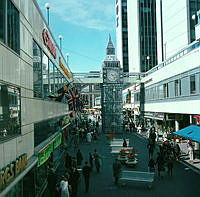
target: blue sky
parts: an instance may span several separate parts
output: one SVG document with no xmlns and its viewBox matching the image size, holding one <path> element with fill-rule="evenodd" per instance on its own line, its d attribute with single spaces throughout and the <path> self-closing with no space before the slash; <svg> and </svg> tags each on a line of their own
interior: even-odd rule
<svg viewBox="0 0 200 197">
<path fill-rule="evenodd" d="M 58 42 L 59 43 L 58 35 L 63 35 L 62 46 L 64 55 L 69 54 L 69 66 L 72 72 L 87 72 L 101 69 L 102 62 L 105 56 L 105 50 L 108 40 L 109 33 L 111 34 L 113 42 L 115 46 L 115 0 L 37 0 L 44 15 L 46 17 L 46 12 L 45 3 L 49 2 L 50 6 L 50 28 Z"/>
</svg>

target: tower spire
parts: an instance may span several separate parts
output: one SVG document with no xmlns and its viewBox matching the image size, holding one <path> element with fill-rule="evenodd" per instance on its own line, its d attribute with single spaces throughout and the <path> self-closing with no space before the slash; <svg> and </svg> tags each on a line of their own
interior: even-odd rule
<svg viewBox="0 0 200 197">
<path fill-rule="evenodd" d="M 109 33 L 109 39 L 108 44 L 106 50 L 106 54 L 109 55 L 115 55 L 115 50 L 114 46 L 112 42 L 111 36 Z"/>
</svg>

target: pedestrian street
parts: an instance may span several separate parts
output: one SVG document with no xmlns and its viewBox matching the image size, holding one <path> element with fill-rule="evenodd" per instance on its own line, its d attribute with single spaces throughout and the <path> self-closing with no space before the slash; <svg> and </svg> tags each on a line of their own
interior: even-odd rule
<svg viewBox="0 0 200 197">
<path fill-rule="evenodd" d="M 102 165 L 99 173 L 96 172 L 95 165 L 93 168 L 90 179 L 90 183 L 89 192 L 85 193 L 84 189 L 85 187 L 83 177 L 81 173 L 81 179 L 78 190 L 78 197 L 108 197 L 112 196 L 121 197 L 128 197 L 132 196 L 137 197 L 144 197 L 148 196 L 153 197 L 166 197 L 170 196 L 173 197 L 186 196 L 195 197 L 200 191 L 200 186 L 199 175 L 195 173 L 182 164 L 177 162 L 174 164 L 173 175 L 172 177 L 168 176 L 166 171 L 163 175 L 163 178 L 155 176 L 155 180 L 151 189 L 147 188 L 145 184 L 139 183 L 134 183 L 128 184 L 124 186 L 115 186 L 114 181 L 112 170 L 112 164 L 118 153 L 112 153 L 112 148 L 108 140 L 104 134 L 101 134 L 97 142 L 93 142 L 90 144 L 80 144 L 80 148 L 84 159 L 82 165 L 84 164 L 85 160 L 88 160 L 89 152 L 94 152 L 95 148 L 102 158 Z M 136 150 L 138 161 L 138 165 L 134 168 L 127 168 L 123 165 L 122 170 L 126 169 L 127 170 L 148 171 L 148 161 L 147 140 L 135 133 L 126 134 L 125 138 L 129 140 L 129 146 L 133 146 Z M 123 135 L 118 135 L 114 138 L 119 139 L 123 142 Z M 156 160 L 156 153 L 154 153 L 154 157 Z"/>
</svg>

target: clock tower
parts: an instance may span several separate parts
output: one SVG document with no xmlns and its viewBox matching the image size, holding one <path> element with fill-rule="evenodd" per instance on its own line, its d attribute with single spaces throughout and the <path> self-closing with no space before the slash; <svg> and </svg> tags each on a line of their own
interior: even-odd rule
<svg viewBox="0 0 200 197">
<path fill-rule="evenodd" d="M 105 134 L 106 133 L 122 133 L 123 131 L 122 122 L 123 124 L 123 120 L 122 107 L 123 109 L 122 100 L 122 94 L 123 76 L 123 72 L 121 67 L 120 69 L 120 63 L 118 59 L 116 58 L 115 53 L 115 49 L 112 42 L 111 37 L 110 35 L 109 38 L 108 44 L 106 50 L 106 56 L 103 62 L 102 68 L 103 72 L 103 83 L 101 89 L 101 95 L 102 117 L 102 128 Z"/>
</svg>

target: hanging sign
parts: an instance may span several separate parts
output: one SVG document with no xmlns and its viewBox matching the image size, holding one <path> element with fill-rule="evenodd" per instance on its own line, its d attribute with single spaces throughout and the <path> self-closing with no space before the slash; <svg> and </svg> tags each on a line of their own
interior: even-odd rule
<svg viewBox="0 0 200 197">
<path fill-rule="evenodd" d="M 69 73 L 68 69 L 65 68 L 61 60 L 61 57 L 59 57 L 59 65 L 63 71 L 67 76 L 69 78 L 71 78 L 71 74 Z"/>
<path fill-rule="evenodd" d="M 38 162 L 37 166 L 39 167 L 43 164 L 48 160 L 50 156 L 53 151 L 53 143 L 51 142 L 45 146 L 38 154 Z"/>
<path fill-rule="evenodd" d="M 22 172 L 25 167 L 26 167 L 28 159 L 27 158 L 27 154 L 24 154 L 22 155 L 13 162 L 11 163 L 1 170 L 0 171 L 0 190 L 4 188 L 8 182 L 9 182 L 15 178 L 20 172 Z"/>
<path fill-rule="evenodd" d="M 61 144 L 62 140 L 62 134 L 58 135 L 55 139 L 53 143 L 54 149 L 54 150 Z"/>
<path fill-rule="evenodd" d="M 56 49 L 52 41 L 51 40 L 47 29 L 44 29 L 42 33 L 43 39 L 43 41 L 46 46 L 51 54 L 53 55 L 54 59 L 56 59 Z"/>
</svg>

